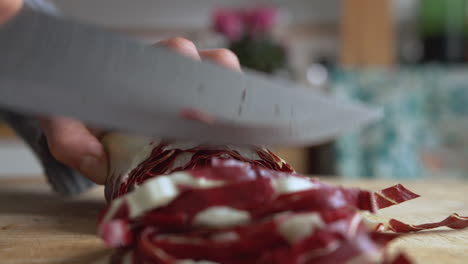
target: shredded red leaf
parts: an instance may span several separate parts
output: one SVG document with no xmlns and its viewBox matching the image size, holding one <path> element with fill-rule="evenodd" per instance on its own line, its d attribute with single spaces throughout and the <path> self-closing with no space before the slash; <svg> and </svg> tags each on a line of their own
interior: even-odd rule
<svg viewBox="0 0 468 264">
<path fill-rule="evenodd" d="M 301 176 L 293 170 L 291 166 L 267 149 L 254 147 L 243 153 L 226 146 L 198 146 L 185 149 L 172 147 L 170 142 L 158 144 L 153 150 L 151 156 L 131 171 L 128 177 L 118 177 L 112 178 L 119 183 L 108 183 L 106 193 L 111 202 L 100 217 L 99 234 L 107 245 L 117 249 L 111 263 L 123 263 L 125 258 L 132 263 L 152 263 L 171 264 L 181 260 L 204 261 L 225 264 L 245 264 L 348 263 L 409 264 L 410 260 L 403 253 L 391 259 L 386 252 L 387 245 L 401 233 L 417 231 L 444 226 L 456 229 L 468 227 L 468 218 L 454 214 L 441 222 L 421 225 L 409 225 L 394 219 L 390 220 L 388 229 L 398 233 L 380 232 L 383 223 L 373 227 L 366 226 L 359 212 L 364 211 L 371 212 L 420 197 L 400 184 L 376 192 L 330 185 L 313 178 Z M 182 172 L 193 181 L 216 182 L 213 186 L 198 187 L 187 182 L 176 183 L 176 195 L 163 204 L 156 204 L 138 215 L 132 215 L 133 205 L 128 201 L 127 194 L 138 192 L 140 186 L 165 174 L 171 179 L 172 172 Z M 202 221 L 216 220 L 216 216 L 200 217 L 212 208 L 226 208 L 237 213 L 229 218 L 241 217 L 241 221 L 225 225 L 210 225 Z M 174 165 L 182 156 L 185 160 L 184 164 Z"/>
<path fill-rule="evenodd" d="M 133 239 L 129 224 L 126 220 L 119 219 L 115 219 L 110 221 L 103 221 L 99 228 L 99 235 L 101 236 L 108 246 L 113 247 L 121 247 L 126 246 L 132 243 L 132 239 Z"/>
<path fill-rule="evenodd" d="M 387 262 L 390 264 L 410 264 L 412 263 L 407 256 L 403 254 L 399 254 L 394 260 Z"/>
<path fill-rule="evenodd" d="M 200 168 L 208 168 L 213 164 L 213 159 L 218 158 L 244 162 L 244 166 L 249 164 L 253 164 L 263 168 L 290 173 L 294 172 L 293 168 L 269 150 L 264 148 L 254 147 L 250 149 L 251 155 L 258 157 L 254 159 L 249 157 L 245 157 L 237 151 L 225 146 L 212 146 L 200 145 L 189 149 L 171 148 L 171 142 L 165 142 L 156 146 L 153 150 L 149 158 L 144 161 L 134 169 L 130 173 L 126 181 L 116 185 L 117 191 L 114 187 L 115 182 L 110 182 L 106 184 L 106 197 L 108 201 L 115 199 L 119 196 L 127 193 L 148 179 L 156 176 L 168 174 L 178 171 L 185 171 Z M 230 174 L 232 177 L 243 177 L 248 174 L 238 172 L 239 165 L 232 161 L 233 167 L 227 163 L 222 165 L 232 167 Z M 189 161 L 183 165 L 175 166 L 175 161 L 183 155 L 190 155 Z M 224 177 L 213 171 L 210 174 L 213 179 Z M 113 181 L 120 181 L 122 175 L 113 176 Z"/>
<path fill-rule="evenodd" d="M 420 197 L 420 195 L 414 193 L 407 189 L 401 184 L 397 184 L 397 185 L 390 187 L 374 193 L 374 195 L 378 209 L 382 209 L 388 207 L 399 204 L 406 201 L 414 199 Z"/>
<path fill-rule="evenodd" d="M 403 233 L 414 232 L 441 227 L 448 227 L 452 229 L 463 229 L 468 227 L 468 217 L 459 216 L 459 215 L 455 213 L 439 222 L 422 224 L 418 225 L 412 225 L 404 223 L 395 219 L 391 219 L 388 224 L 389 224 L 389 229 L 395 232 Z"/>
</svg>

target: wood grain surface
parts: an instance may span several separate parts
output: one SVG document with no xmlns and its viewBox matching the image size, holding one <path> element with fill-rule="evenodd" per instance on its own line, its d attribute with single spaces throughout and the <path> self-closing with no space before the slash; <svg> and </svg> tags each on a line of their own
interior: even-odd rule
<svg viewBox="0 0 468 264">
<path fill-rule="evenodd" d="M 63 198 L 52 193 L 45 181 L 37 179 L 0 179 L 0 264 L 16 264 L 45 263 L 49 264 L 62 263 L 73 264 L 94 263 L 106 256 L 109 252 L 104 246 L 96 235 L 96 221 L 98 214 L 105 204 L 103 197 L 103 189 L 99 187 L 77 198 Z M 420 223 L 440 220 L 453 212 L 468 215 L 468 182 L 458 181 L 427 180 L 419 182 L 404 182 L 405 185 L 421 195 L 418 199 L 395 207 L 382 210 L 380 215 L 387 217 L 394 217 L 412 223 Z M 458 231 L 440 229 L 433 231 L 420 233 L 401 238 L 394 242 L 391 247 L 392 251 L 403 250 L 417 263 L 467 263 L 468 255 L 468 230 Z M 349 186 L 356 186 L 367 189 L 376 190 L 392 185 L 397 181 L 346 181 L 334 179 L 325 180 Z"/>
</svg>

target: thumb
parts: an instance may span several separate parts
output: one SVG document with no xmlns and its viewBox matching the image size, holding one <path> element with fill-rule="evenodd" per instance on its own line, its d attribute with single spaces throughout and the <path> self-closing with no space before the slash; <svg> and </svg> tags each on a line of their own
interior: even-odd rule
<svg viewBox="0 0 468 264">
<path fill-rule="evenodd" d="M 0 0 L 0 24 L 4 23 L 5 22 L 13 17 L 18 13 L 21 8 L 23 4 L 23 0 Z"/>
</svg>

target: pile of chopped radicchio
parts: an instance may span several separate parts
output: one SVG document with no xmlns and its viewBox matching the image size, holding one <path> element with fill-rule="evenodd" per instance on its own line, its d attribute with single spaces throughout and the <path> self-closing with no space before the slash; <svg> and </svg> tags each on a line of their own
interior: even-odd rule
<svg viewBox="0 0 468 264">
<path fill-rule="evenodd" d="M 287 163 L 267 149 L 256 147 L 246 148 L 173 143 L 139 138 L 118 134 L 109 134 L 104 141 L 110 154 L 112 170 L 106 184 L 106 197 L 110 203 L 100 216 L 99 233 L 108 246 L 117 249 L 110 262 L 115 263 L 207 264 L 217 263 L 233 264 L 360 263 L 411 263 L 403 254 L 391 258 L 385 249 L 389 242 L 403 233 L 444 226 L 457 229 L 468 227 L 468 218 L 454 214 L 441 222 L 421 225 L 409 225 L 393 219 L 383 223 L 372 221 L 370 215 L 379 209 L 395 205 L 419 197 L 401 185 L 396 185 L 377 192 L 329 185 L 313 178 L 299 175 Z"/>
</svg>

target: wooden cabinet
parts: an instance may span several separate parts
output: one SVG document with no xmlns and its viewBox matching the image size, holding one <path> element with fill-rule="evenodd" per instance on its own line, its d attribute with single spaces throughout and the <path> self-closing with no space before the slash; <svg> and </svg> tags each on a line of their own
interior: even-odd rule
<svg viewBox="0 0 468 264">
<path fill-rule="evenodd" d="M 392 7 L 392 0 L 343 0 L 341 8 L 340 35 L 341 41 L 340 62 L 343 66 L 354 67 L 385 67 L 394 65 L 396 58 L 396 48 L 395 25 L 393 20 Z"/>
<path fill-rule="evenodd" d="M 296 170 L 297 172 L 305 174 L 308 173 L 309 169 L 309 160 L 308 149 L 306 148 L 276 148 L 271 150 L 273 151 L 273 152 L 282 158 Z"/>
<path fill-rule="evenodd" d="M 8 140 L 16 138 L 15 132 L 3 122 L 0 121 L 0 140 Z"/>
</svg>

